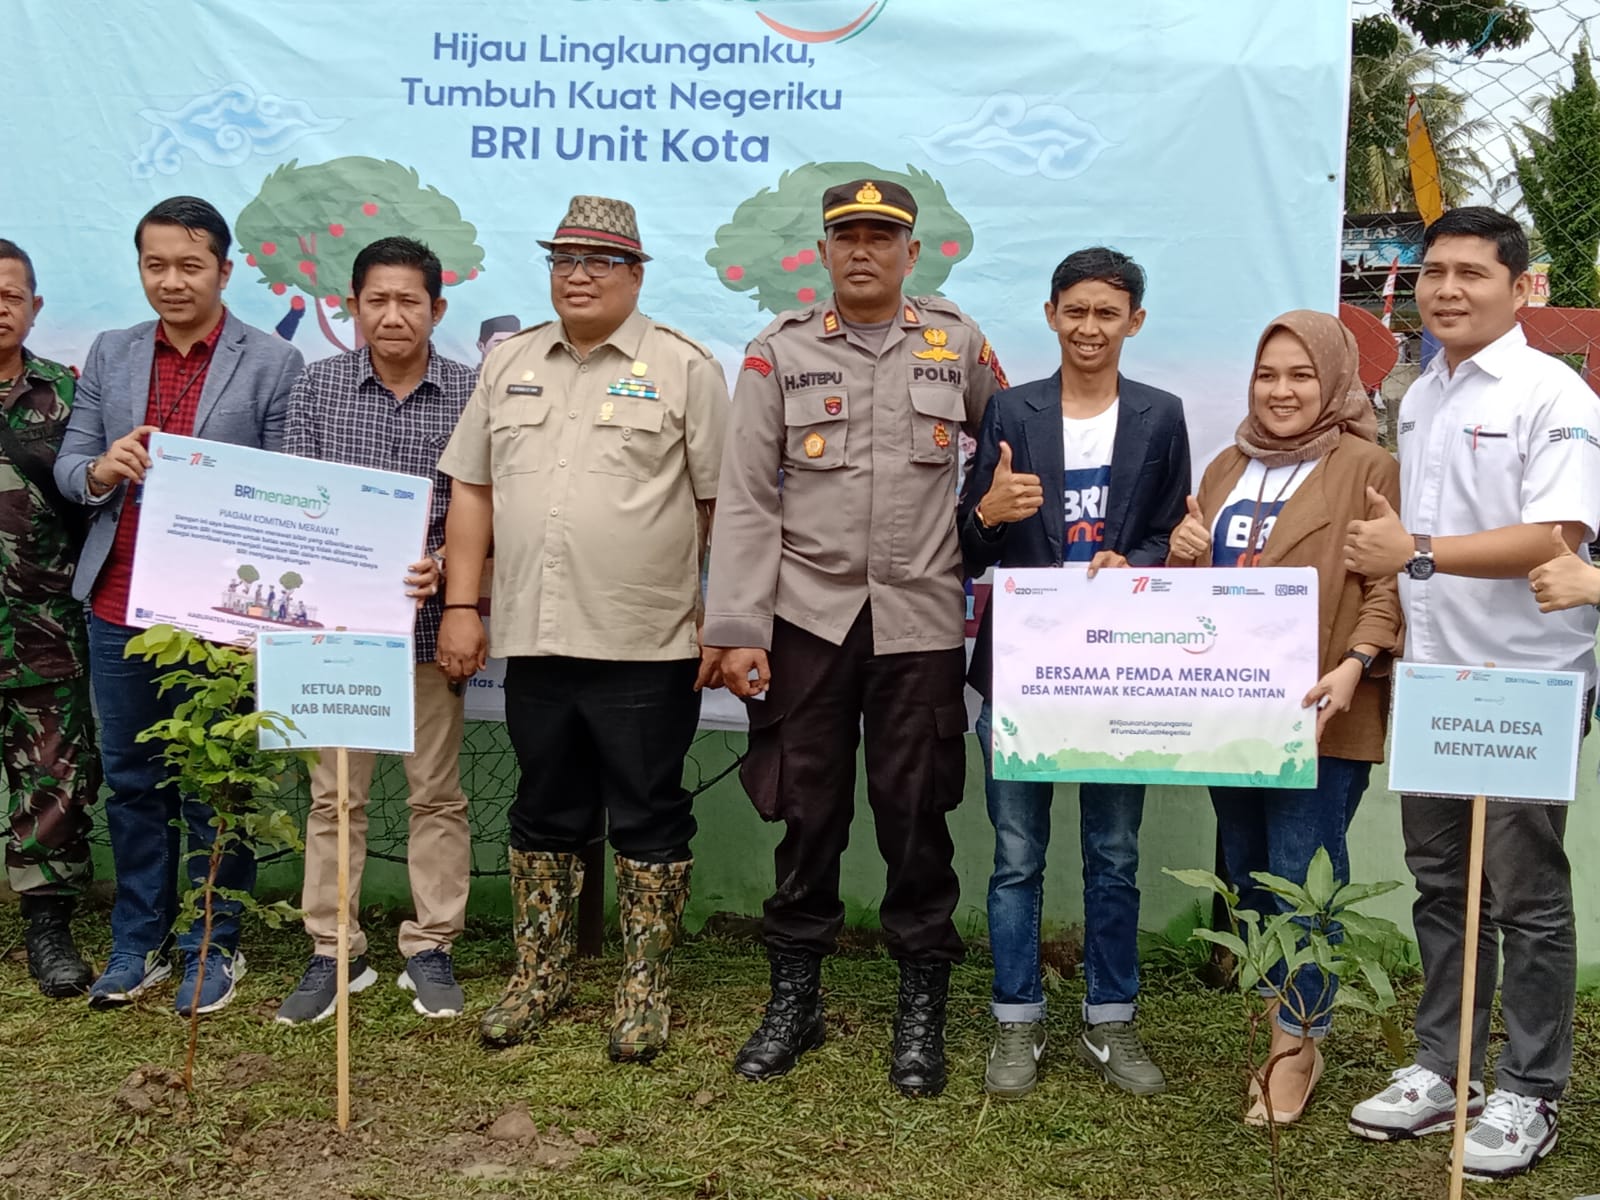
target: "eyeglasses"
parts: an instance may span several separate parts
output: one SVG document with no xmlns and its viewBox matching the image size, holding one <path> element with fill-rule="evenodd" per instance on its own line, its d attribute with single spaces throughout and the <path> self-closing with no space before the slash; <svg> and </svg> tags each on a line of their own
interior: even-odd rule
<svg viewBox="0 0 1600 1200">
<path fill-rule="evenodd" d="M 592 279 L 600 279 L 610 275 L 614 266 L 631 264 L 634 260 L 629 257 L 597 254 L 578 255 L 555 253 L 547 256 L 545 260 L 552 274 L 557 277 L 564 278 L 572 275 L 581 265 L 586 275 Z"/>
</svg>

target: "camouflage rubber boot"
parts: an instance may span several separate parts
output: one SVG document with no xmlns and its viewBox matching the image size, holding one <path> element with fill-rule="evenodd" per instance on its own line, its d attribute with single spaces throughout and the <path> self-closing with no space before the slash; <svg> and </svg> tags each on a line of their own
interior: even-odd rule
<svg viewBox="0 0 1600 1200">
<path fill-rule="evenodd" d="M 576 948 L 576 913 L 584 875 L 582 863 L 576 854 L 510 850 L 517 964 L 504 994 L 480 1019 L 480 1037 L 486 1045 L 496 1048 L 510 1047 L 532 1036 L 540 1024 L 567 1000 L 571 987 L 571 968 Z"/>
<path fill-rule="evenodd" d="M 692 860 L 662 864 L 648 864 L 617 856 L 615 862 L 624 949 L 624 966 L 615 1001 L 615 1017 L 609 1040 L 609 1055 L 614 1062 L 647 1062 L 656 1057 L 666 1044 L 670 1020 L 669 985 L 671 953 L 679 937 L 683 912 L 689 893 Z"/>
</svg>

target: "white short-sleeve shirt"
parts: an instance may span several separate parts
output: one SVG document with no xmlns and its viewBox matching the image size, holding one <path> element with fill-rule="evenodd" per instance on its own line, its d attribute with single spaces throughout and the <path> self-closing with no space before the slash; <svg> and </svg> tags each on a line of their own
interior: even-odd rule
<svg viewBox="0 0 1600 1200">
<path fill-rule="evenodd" d="M 1569 530 L 1582 525 L 1587 543 L 1600 527 L 1600 398 L 1566 364 L 1529 346 L 1519 324 L 1449 373 L 1442 351 L 1408 390 L 1400 407 L 1401 518 L 1407 530 L 1437 537 L 1469 534 L 1523 523 L 1560 522 Z M 1595 681 L 1595 637 L 1600 611 L 1588 606 L 1552 614 L 1540 614 L 1525 577 L 1482 579 L 1442 575 L 1420 582 L 1401 575 L 1398 587 L 1406 621 L 1405 657 L 1413 661 L 1580 671 L 1592 687 Z"/>
</svg>

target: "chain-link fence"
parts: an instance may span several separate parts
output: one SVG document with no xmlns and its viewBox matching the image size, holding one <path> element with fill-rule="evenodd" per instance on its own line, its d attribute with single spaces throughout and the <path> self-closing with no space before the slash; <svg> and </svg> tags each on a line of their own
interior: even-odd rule
<svg viewBox="0 0 1600 1200">
<path fill-rule="evenodd" d="M 1566 357 L 1600 391 L 1600 130 L 1600 94 L 1590 36 L 1600 36 L 1600 0 L 1355 0 L 1342 299 L 1377 315 L 1395 336 L 1399 362 L 1383 388 L 1386 399 L 1398 399 L 1427 352 L 1414 299 L 1423 224 L 1410 164 L 1417 153 L 1415 115 L 1422 117 L 1434 155 L 1444 208 L 1487 203 L 1514 215 L 1530 232 L 1535 292 L 1522 322 L 1534 346 Z"/>
<path fill-rule="evenodd" d="M 502 723 L 469 720 L 466 725 L 461 754 L 462 787 L 468 796 L 473 848 L 473 876 L 506 876 L 507 811 L 516 791 L 518 766 Z M 369 807 L 368 856 L 402 864 L 406 862 L 408 831 L 407 783 L 402 759 L 393 755 L 380 755 L 372 782 Z M 704 731 L 697 735 L 685 763 L 684 787 L 698 796 L 738 769 L 743 739 L 723 732 Z M 301 769 L 276 800 L 304 827 L 309 801 L 308 779 Z M 96 841 L 107 845 L 102 806 L 96 806 Z M 283 851 L 261 857 L 264 864 L 292 853 Z"/>
</svg>

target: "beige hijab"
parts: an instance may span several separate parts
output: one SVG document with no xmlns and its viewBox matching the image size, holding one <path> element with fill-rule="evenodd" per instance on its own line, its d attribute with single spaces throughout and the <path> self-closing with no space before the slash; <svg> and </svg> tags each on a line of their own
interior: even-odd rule
<svg viewBox="0 0 1600 1200">
<path fill-rule="evenodd" d="M 1243 453 L 1271 468 L 1318 459 L 1334 448 L 1344 432 L 1376 443 L 1377 424 L 1372 405 L 1361 385 L 1358 373 L 1359 353 L 1353 334 L 1335 316 L 1311 310 L 1292 310 L 1269 322 L 1258 343 L 1246 416 L 1236 431 L 1236 444 Z M 1318 417 L 1308 429 L 1290 439 L 1276 438 L 1256 419 L 1253 401 L 1253 378 L 1267 341 L 1281 329 L 1294 335 L 1306 349 L 1316 369 L 1323 402 Z"/>
</svg>

